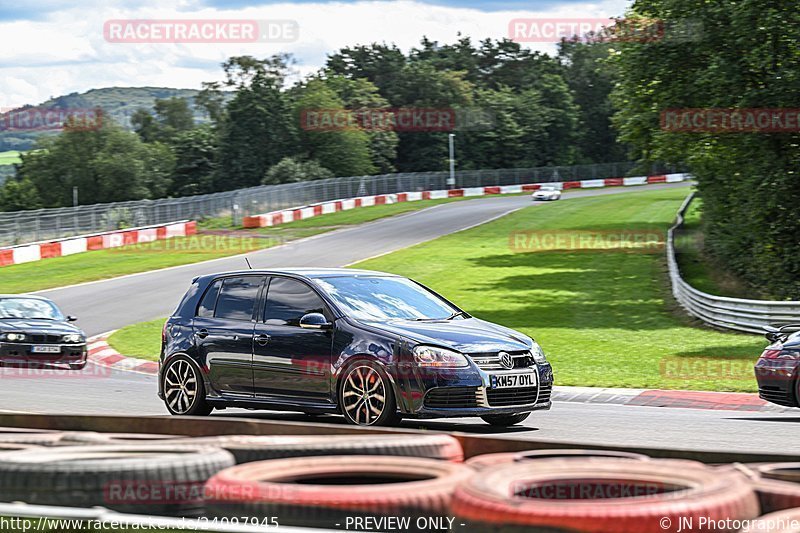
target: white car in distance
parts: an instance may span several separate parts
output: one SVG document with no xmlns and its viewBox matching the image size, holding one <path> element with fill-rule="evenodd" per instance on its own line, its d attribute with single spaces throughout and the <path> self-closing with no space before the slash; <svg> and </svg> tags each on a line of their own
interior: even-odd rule
<svg viewBox="0 0 800 533">
<path fill-rule="evenodd" d="M 561 197 L 561 191 L 559 188 L 552 186 L 544 186 L 533 192 L 532 197 L 532 201 L 540 201 L 559 200 Z"/>
</svg>

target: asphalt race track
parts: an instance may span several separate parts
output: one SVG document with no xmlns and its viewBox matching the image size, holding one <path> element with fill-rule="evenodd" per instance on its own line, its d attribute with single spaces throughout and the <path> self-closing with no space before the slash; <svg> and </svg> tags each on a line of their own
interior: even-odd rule
<svg viewBox="0 0 800 533">
<path fill-rule="evenodd" d="M 733 451 L 770 451 L 778 441 L 782 453 L 800 452 L 800 440 L 796 437 L 800 422 L 800 412 L 752 413 L 556 402 L 552 411 L 534 413 L 522 426 L 499 432 L 478 420 L 466 419 L 422 422 L 406 421 L 404 427 L 423 427 L 435 430 L 503 434 L 553 441 L 574 440 L 597 444 L 658 445 L 671 448 L 718 449 Z M 248 255 L 255 268 L 317 266 L 338 267 L 403 248 L 479 224 L 531 204 L 528 196 L 482 198 L 445 204 L 420 211 L 333 232 Z M 157 396 L 155 377 L 120 371 L 112 371 L 90 364 L 83 372 L 45 371 L 29 372 L 10 368 L 0 369 L 0 412 L 151 415 L 167 413 Z M 245 268 L 244 258 L 233 257 L 213 261 L 40 292 L 56 301 L 66 312 L 80 317 L 79 325 L 91 336 L 133 323 L 169 315 L 195 275 Z M 309 420 L 303 415 L 225 410 L 215 416 L 252 416 L 294 420 Z M 571 191 L 562 201 L 577 197 L 630 192 L 630 188 Z M 339 417 L 325 416 L 310 420 L 344 423 Z M 648 186 L 647 188 L 686 187 L 685 183 Z"/>
</svg>

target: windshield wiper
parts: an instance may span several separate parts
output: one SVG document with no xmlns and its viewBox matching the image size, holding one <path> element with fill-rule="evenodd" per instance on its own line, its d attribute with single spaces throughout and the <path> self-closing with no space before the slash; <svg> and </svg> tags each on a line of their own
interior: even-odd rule
<svg viewBox="0 0 800 533">
<path fill-rule="evenodd" d="M 460 311 L 453 314 L 446 318 L 446 320 L 452 320 L 460 316 L 462 316 L 465 318 L 469 318 L 469 316 L 466 312 L 462 311 Z"/>
</svg>

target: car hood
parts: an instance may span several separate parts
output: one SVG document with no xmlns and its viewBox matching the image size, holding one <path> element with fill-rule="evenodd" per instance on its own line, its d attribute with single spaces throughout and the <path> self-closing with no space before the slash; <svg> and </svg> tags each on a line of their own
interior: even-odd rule
<svg viewBox="0 0 800 533">
<path fill-rule="evenodd" d="M 79 328 L 67 322 L 36 319 L 0 319 L 0 332 L 6 333 L 11 332 L 20 332 L 50 334 L 68 334 L 75 333 L 84 334 Z"/>
<path fill-rule="evenodd" d="M 514 330 L 475 318 L 460 320 L 425 322 L 398 320 L 375 322 L 370 321 L 365 323 L 371 326 L 405 338 L 420 344 L 430 344 L 450 348 L 465 353 L 529 350 L 532 346 L 532 340 L 527 336 Z"/>
</svg>

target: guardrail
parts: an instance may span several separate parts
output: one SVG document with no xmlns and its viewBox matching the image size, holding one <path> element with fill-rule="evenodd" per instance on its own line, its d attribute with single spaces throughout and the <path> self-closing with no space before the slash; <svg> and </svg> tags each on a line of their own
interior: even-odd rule
<svg viewBox="0 0 800 533">
<path fill-rule="evenodd" d="M 785 323 L 800 323 L 800 301 L 774 301 L 734 298 L 714 295 L 703 292 L 693 287 L 682 278 L 675 253 L 674 238 L 675 232 L 680 229 L 684 222 L 684 216 L 695 195 L 694 191 L 686 198 L 678 212 L 676 222 L 668 231 L 667 240 L 667 260 L 673 295 L 686 312 L 710 325 L 749 333 L 764 334 L 763 326 Z"/>
<path fill-rule="evenodd" d="M 77 235 L 171 222 L 175 220 L 195 220 L 213 217 L 231 216 L 237 225 L 243 217 L 339 199 L 414 191 L 531 183 L 620 178 L 636 173 L 653 175 L 680 172 L 681 167 L 655 164 L 646 169 L 639 169 L 636 162 L 621 162 L 571 166 L 456 171 L 454 183 L 449 183 L 450 174 L 446 172 L 401 173 L 372 176 L 344 177 L 276 185 L 266 185 L 224 192 L 177 198 L 170 198 L 0 213 L 0 247 L 30 242 L 65 238 Z"/>
</svg>

